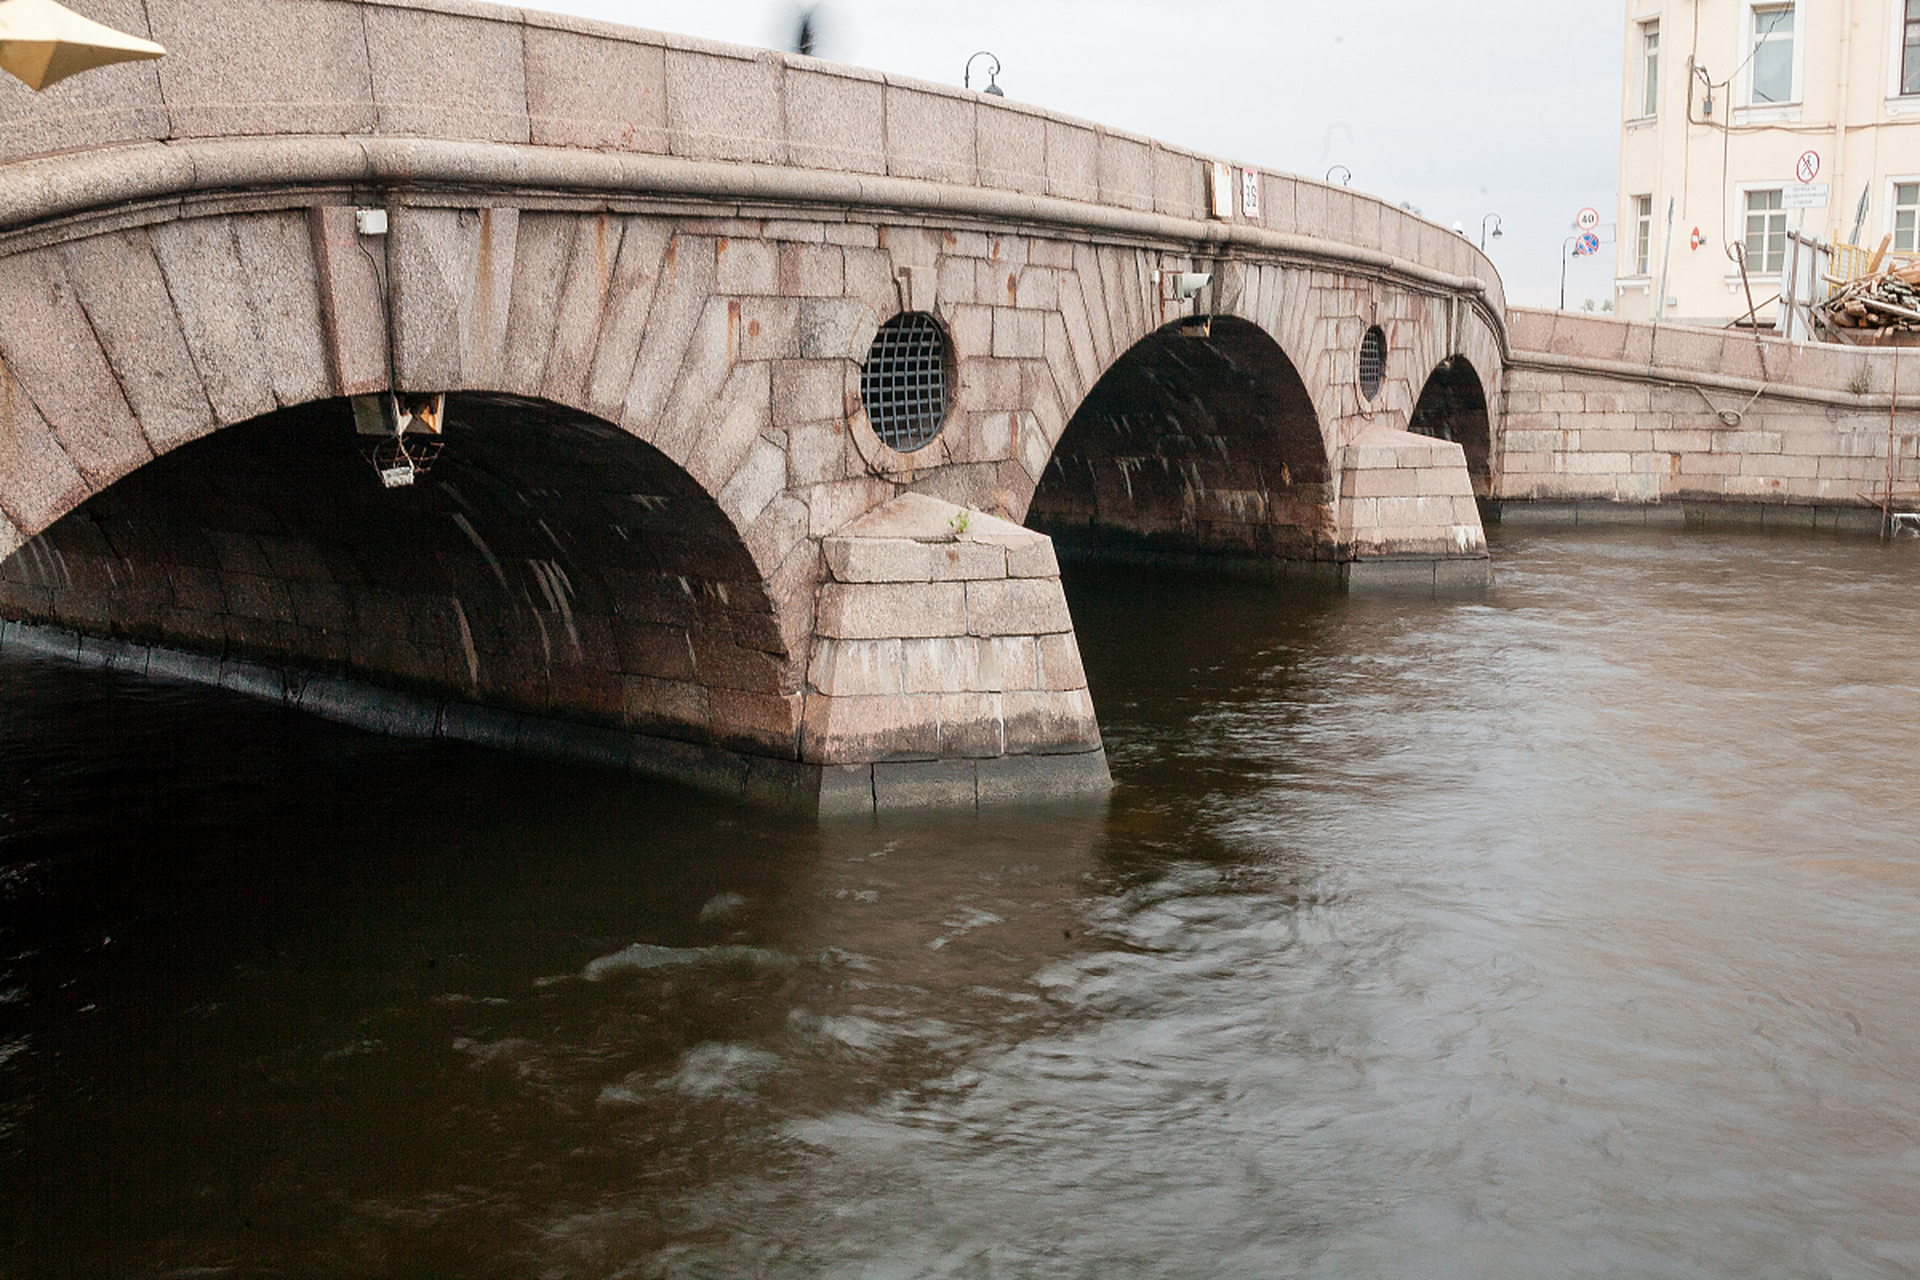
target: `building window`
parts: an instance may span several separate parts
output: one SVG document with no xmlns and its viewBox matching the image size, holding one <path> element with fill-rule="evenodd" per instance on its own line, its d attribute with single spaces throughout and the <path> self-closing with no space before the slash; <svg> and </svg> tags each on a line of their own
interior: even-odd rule
<svg viewBox="0 0 1920 1280">
<path fill-rule="evenodd" d="M 1787 220 L 1783 205 L 1781 188 L 1747 191 L 1746 199 L 1745 263 L 1750 274 L 1779 274 L 1783 267 L 1787 234 Z"/>
<path fill-rule="evenodd" d="M 1659 25 L 1658 20 L 1641 23 L 1641 71 L 1640 116 L 1653 118 L 1657 113 L 1658 97 Z M 1909 0 L 1910 6 L 1920 5 L 1920 0 Z"/>
<path fill-rule="evenodd" d="M 1653 224 L 1652 195 L 1639 195 L 1634 197 L 1635 209 L 1634 274 L 1649 275 L 1650 255 Z"/>
<path fill-rule="evenodd" d="M 1752 11 L 1751 52 L 1751 103 L 1756 106 L 1796 101 L 1793 92 L 1795 6 L 1790 5 L 1755 6 Z"/>
<path fill-rule="evenodd" d="M 1904 95 L 1920 94 L 1920 0 L 1904 0 L 1904 36 L 1902 53 L 1900 93 Z"/>
<path fill-rule="evenodd" d="M 1917 223 L 1920 223 L 1920 182 L 1895 183 L 1893 205 L 1894 216 L 1893 227 L 1894 238 L 1892 247 L 1894 251 L 1910 253 L 1920 251 L 1920 238 L 1916 234 Z"/>
</svg>

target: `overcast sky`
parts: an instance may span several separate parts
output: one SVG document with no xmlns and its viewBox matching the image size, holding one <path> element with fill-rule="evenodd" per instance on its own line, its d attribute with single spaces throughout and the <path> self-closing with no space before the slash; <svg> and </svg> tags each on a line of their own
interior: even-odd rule
<svg viewBox="0 0 1920 1280">
<path fill-rule="evenodd" d="M 1486 0 L 1474 5 L 1439 5 L 1422 0 L 972 0 L 957 4 L 871 0 L 831 0 L 823 9 L 818 54 L 841 61 L 958 85 L 969 53 L 990 49 L 1003 64 L 999 82 L 1009 97 L 1271 169 L 1321 176 L 1335 163 L 1350 168 L 1355 188 L 1413 206 L 1445 226 L 1460 222 L 1478 242 L 1484 214 L 1499 214 L 1506 235 L 1487 244 L 1514 303 L 1553 306 L 1558 299 L 1563 242 L 1580 207 L 1595 206 L 1611 239 L 1616 200 L 1623 18 L 1618 0 Z M 762 46 L 790 47 L 800 10 L 792 0 L 536 0 L 533 5 L 648 28 Z M 1611 245 L 1594 258 L 1573 260 L 1567 277 L 1568 306 L 1611 297 Z"/>
</svg>

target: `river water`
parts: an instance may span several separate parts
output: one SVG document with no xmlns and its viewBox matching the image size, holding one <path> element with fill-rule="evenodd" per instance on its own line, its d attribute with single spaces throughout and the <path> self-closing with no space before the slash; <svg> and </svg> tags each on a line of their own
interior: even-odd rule
<svg viewBox="0 0 1920 1280">
<path fill-rule="evenodd" d="M 1913 1276 L 1920 1255 L 1920 544 L 1586 529 L 1494 534 L 1497 586 L 1462 598 L 1361 597 L 1133 572 L 1073 574 L 1068 588 L 1118 787 L 1108 805 L 820 825 L 765 815 L 628 779 L 365 735 L 220 695 L 39 663 L 0 667 L 0 1274 L 728 1277 Z"/>
</svg>

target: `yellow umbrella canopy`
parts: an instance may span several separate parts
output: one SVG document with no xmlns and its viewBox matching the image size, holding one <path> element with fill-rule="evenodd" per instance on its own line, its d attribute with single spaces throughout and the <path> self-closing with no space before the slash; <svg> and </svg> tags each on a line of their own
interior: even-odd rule
<svg viewBox="0 0 1920 1280">
<path fill-rule="evenodd" d="M 166 51 L 154 42 L 128 35 L 84 17 L 51 0 L 5 0 L 0 3 L 0 67 L 38 91 L 79 72 L 116 63 L 162 57 Z"/>
</svg>

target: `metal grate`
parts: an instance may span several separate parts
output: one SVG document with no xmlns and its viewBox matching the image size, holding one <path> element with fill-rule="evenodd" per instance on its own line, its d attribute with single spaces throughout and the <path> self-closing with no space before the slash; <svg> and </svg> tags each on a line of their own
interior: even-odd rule
<svg viewBox="0 0 1920 1280">
<path fill-rule="evenodd" d="M 1362 340 L 1359 355 L 1359 386 L 1366 399 L 1371 400 L 1378 394 L 1383 378 L 1386 352 L 1385 336 L 1381 328 L 1375 326 L 1368 329 Z"/>
<path fill-rule="evenodd" d="M 940 432 L 947 411 L 945 335 L 934 318 L 924 313 L 910 312 L 897 316 L 879 328 L 862 370 L 861 397 L 873 430 L 885 445 L 900 452 L 916 451 L 931 442 Z"/>
</svg>

